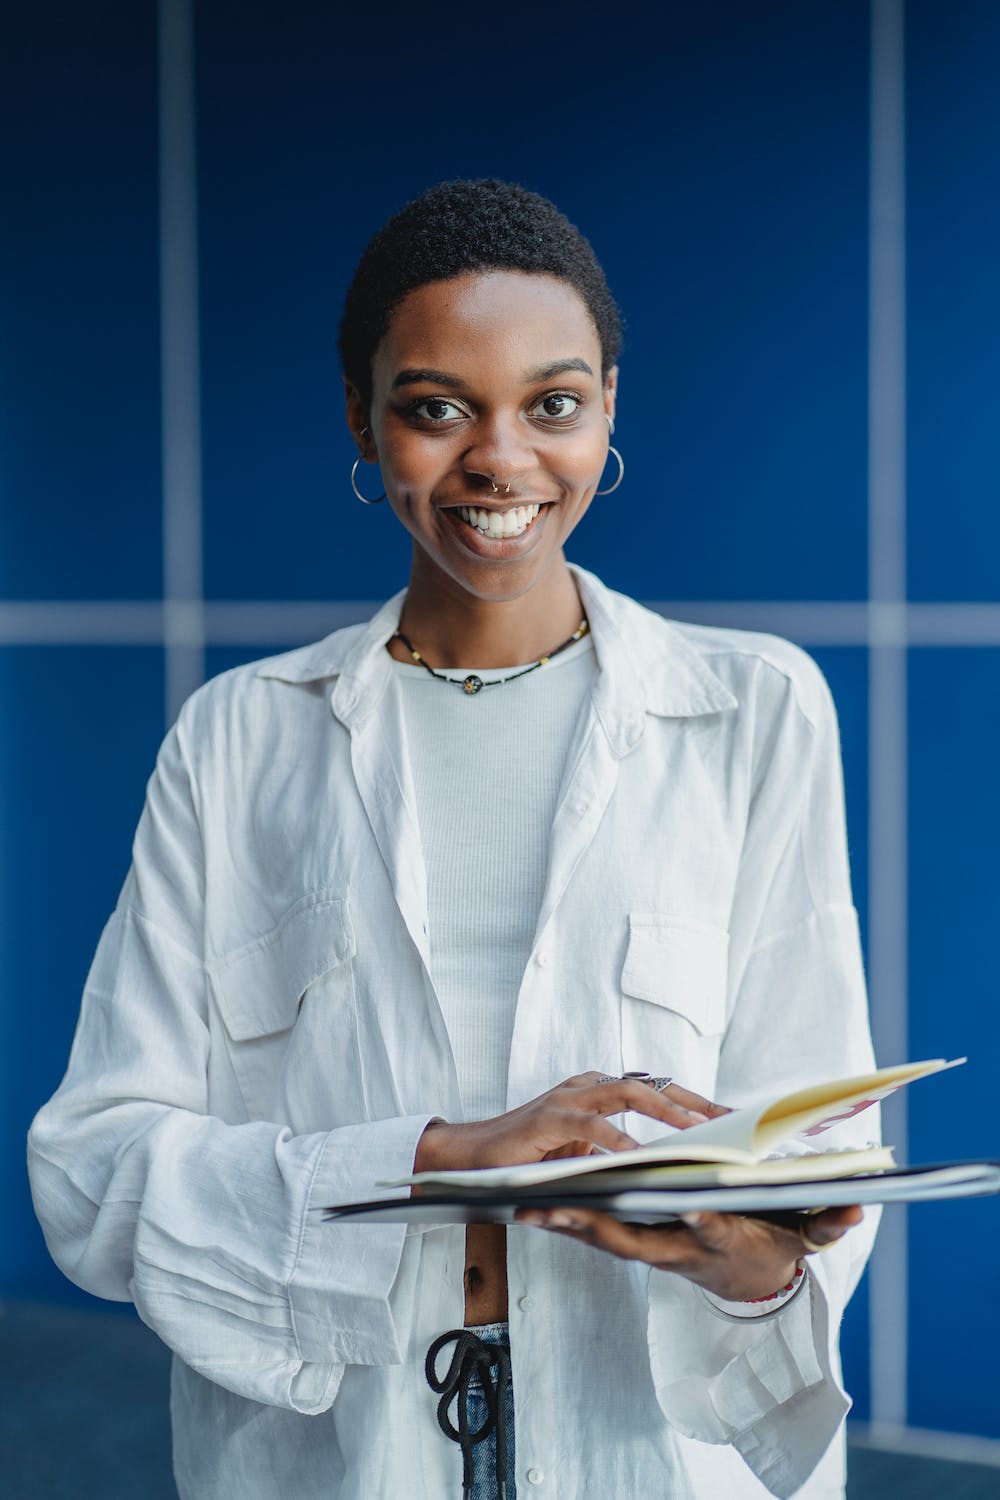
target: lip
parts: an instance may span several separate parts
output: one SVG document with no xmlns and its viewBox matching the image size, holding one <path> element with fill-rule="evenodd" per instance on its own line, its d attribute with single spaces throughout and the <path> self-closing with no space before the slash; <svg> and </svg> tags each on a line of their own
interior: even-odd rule
<svg viewBox="0 0 1000 1500">
<path fill-rule="evenodd" d="M 537 504 L 542 508 L 553 503 L 537 497 L 527 495 L 515 497 L 504 497 L 504 503 L 498 503 L 495 499 L 485 500 L 481 497 L 476 498 L 439 508 L 448 511 L 457 510 L 463 506 L 467 508 L 483 509 L 503 514 L 515 509 Z"/>
<path fill-rule="evenodd" d="M 471 503 L 482 509 L 494 510 L 502 514 L 525 505 L 537 503 L 542 507 L 534 520 L 520 535 L 500 538 L 486 536 L 460 518 L 457 506 L 441 507 L 438 513 L 466 551 L 478 557 L 495 561 L 518 557 L 533 547 L 540 532 L 544 531 L 554 502 L 519 499 L 502 505 L 484 505 L 481 499 Z"/>
</svg>

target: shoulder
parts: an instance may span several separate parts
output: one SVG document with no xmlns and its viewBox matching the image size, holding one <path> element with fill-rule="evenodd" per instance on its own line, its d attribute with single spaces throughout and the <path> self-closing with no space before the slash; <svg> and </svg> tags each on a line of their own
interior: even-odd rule
<svg viewBox="0 0 1000 1500">
<path fill-rule="evenodd" d="M 329 694 L 330 688 L 368 627 L 365 623 L 346 626 L 313 643 L 245 663 L 212 677 L 192 693 L 181 708 L 177 724 L 178 735 L 195 754 L 223 738 L 231 744 L 233 735 L 242 738 L 273 734 L 278 720 L 286 719 L 296 723 Z"/>
<path fill-rule="evenodd" d="M 586 596 L 613 625 L 616 636 L 633 659 L 644 683 L 658 682 L 657 694 L 665 705 L 681 701 L 676 687 L 687 678 L 693 704 L 700 698 L 710 706 L 724 706 L 757 716 L 791 710 L 815 730 L 830 724 L 834 713 L 830 691 L 818 664 L 804 649 L 785 639 L 768 633 L 675 620 L 601 584 L 594 576 L 575 569 Z"/>
<path fill-rule="evenodd" d="M 724 681 L 741 705 L 751 699 L 789 700 L 815 730 L 828 723 L 833 712 L 832 698 L 825 678 L 815 659 L 799 646 L 782 637 L 760 632 L 666 620 L 668 627 L 679 633 L 712 671 Z"/>
</svg>

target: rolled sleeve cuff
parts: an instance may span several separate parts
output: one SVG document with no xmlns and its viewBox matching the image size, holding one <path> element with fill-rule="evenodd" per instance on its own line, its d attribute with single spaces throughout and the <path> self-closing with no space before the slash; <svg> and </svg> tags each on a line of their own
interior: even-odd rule
<svg viewBox="0 0 1000 1500">
<path fill-rule="evenodd" d="M 756 1321 L 760 1319 L 773 1317 L 793 1299 L 799 1295 L 806 1281 L 806 1274 L 804 1268 L 785 1289 L 768 1298 L 748 1301 L 735 1301 L 719 1297 L 702 1287 L 702 1295 L 710 1308 L 721 1316 L 729 1317 L 739 1321 L 748 1320 Z"/>
<path fill-rule="evenodd" d="M 829 1446 L 851 1404 L 832 1369 L 829 1353 L 829 1313 L 826 1297 L 813 1276 L 807 1273 L 806 1286 L 772 1317 L 746 1320 L 714 1315 L 696 1288 L 686 1283 L 665 1284 L 665 1273 L 652 1273 L 650 1291 L 649 1342 L 651 1368 L 659 1404 L 671 1426 L 684 1435 L 702 1442 L 733 1445 L 759 1480 L 777 1497 L 790 1497 L 806 1481 Z"/>
<path fill-rule="evenodd" d="M 389 1297 L 399 1271 L 405 1238 L 405 1224 L 356 1224 L 325 1221 L 322 1210 L 333 1204 L 362 1200 L 372 1196 L 407 1196 L 408 1188 L 389 1190 L 375 1187 L 380 1181 L 397 1179 L 412 1172 L 417 1143 L 432 1115 L 420 1115 L 340 1128 L 330 1132 L 319 1156 L 308 1193 L 298 1257 L 288 1288 L 291 1316 L 301 1358 L 307 1362 L 382 1365 L 402 1362 L 408 1331 L 397 1328 Z"/>
</svg>

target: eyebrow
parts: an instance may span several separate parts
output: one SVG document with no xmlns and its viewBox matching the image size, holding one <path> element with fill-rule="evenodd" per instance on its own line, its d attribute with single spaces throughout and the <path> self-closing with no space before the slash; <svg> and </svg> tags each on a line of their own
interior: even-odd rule
<svg viewBox="0 0 1000 1500">
<path fill-rule="evenodd" d="M 399 372 L 392 382 L 392 390 L 413 384 L 428 383 L 443 386 L 450 389 L 461 390 L 466 388 L 466 382 L 459 376 L 431 368 L 408 368 Z M 564 373 L 576 371 L 593 376 L 593 370 L 585 360 L 579 357 L 569 357 L 550 362 L 528 371 L 524 377 L 527 384 L 542 383 Z"/>
<path fill-rule="evenodd" d="M 564 373 L 571 372 L 580 372 L 593 376 L 594 372 L 589 364 L 583 359 L 579 357 L 572 357 L 554 361 L 538 367 L 527 373 L 526 381 L 531 384 L 544 382 Z"/>
<path fill-rule="evenodd" d="M 432 383 L 455 389 L 461 389 L 465 387 L 465 383 L 460 377 L 438 370 L 427 368 L 412 368 L 401 370 L 392 383 L 393 390 L 412 384 L 423 383 Z"/>
</svg>

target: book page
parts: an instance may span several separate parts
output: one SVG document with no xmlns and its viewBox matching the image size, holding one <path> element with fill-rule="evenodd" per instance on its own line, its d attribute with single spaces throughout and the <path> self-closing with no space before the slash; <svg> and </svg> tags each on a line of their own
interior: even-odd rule
<svg viewBox="0 0 1000 1500">
<path fill-rule="evenodd" d="M 866 1109 L 912 1081 L 965 1063 L 965 1057 L 951 1061 L 941 1059 L 891 1066 L 869 1074 L 824 1082 L 772 1099 L 756 1107 L 732 1112 L 680 1133 L 685 1147 L 689 1144 L 699 1147 L 698 1159 L 704 1159 L 700 1147 L 712 1145 L 718 1149 L 717 1160 L 758 1160 L 797 1135 L 807 1141 Z M 651 1143 L 649 1149 L 660 1147 L 676 1157 L 677 1132 Z"/>
<path fill-rule="evenodd" d="M 584 1179 L 597 1193 L 722 1185 L 769 1184 L 806 1181 L 810 1182 L 844 1178 L 854 1174 L 887 1170 L 896 1164 L 890 1147 L 870 1147 L 862 1149 L 770 1158 L 754 1163 L 697 1163 L 687 1162 L 635 1167 L 617 1171 L 613 1164 L 600 1173 Z"/>
<path fill-rule="evenodd" d="M 912 1081 L 963 1064 L 966 1058 L 951 1060 L 938 1059 L 886 1068 L 872 1074 L 828 1084 L 814 1086 L 783 1097 L 768 1108 L 758 1122 L 758 1138 L 775 1133 L 774 1140 L 788 1140 L 794 1135 L 810 1140 L 877 1103 Z"/>
<path fill-rule="evenodd" d="M 752 1152 L 714 1140 L 692 1139 L 710 1126 L 748 1114 L 753 1114 L 750 1130 L 754 1128 L 758 1111 L 741 1111 L 686 1130 L 679 1129 L 653 1144 L 621 1151 L 599 1152 L 585 1156 L 565 1158 L 509 1166 L 421 1173 L 377 1185 L 384 1187 L 441 1185 L 451 1188 L 520 1188 L 557 1181 L 566 1178 L 647 1164 L 693 1161 L 710 1163 L 725 1162 L 753 1162 L 758 1159 Z M 742 1134 L 748 1134 L 745 1121 Z"/>
<path fill-rule="evenodd" d="M 755 1163 L 797 1135 L 815 1136 L 868 1107 L 905 1084 L 965 1062 L 964 1058 L 951 1061 L 940 1059 L 894 1066 L 864 1075 L 817 1084 L 742 1110 L 737 1110 L 686 1129 L 677 1129 L 645 1146 L 630 1150 L 486 1169 L 416 1174 L 379 1186 L 431 1185 L 476 1188 L 522 1188 L 589 1173 L 675 1162 Z"/>
</svg>

